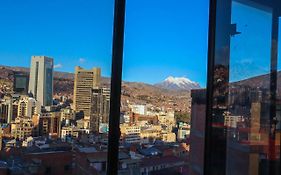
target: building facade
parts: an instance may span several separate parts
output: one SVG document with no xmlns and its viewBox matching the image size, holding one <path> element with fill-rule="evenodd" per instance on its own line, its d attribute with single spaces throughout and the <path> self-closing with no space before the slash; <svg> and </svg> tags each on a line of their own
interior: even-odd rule
<svg viewBox="0 0 281 175">
<path fill-rule="evenodd" d="M 92 103 L 93 97 L 93 88 L 100 88 L 101 70 L 100 68 L 94 68 L 90 70 L 86 70 L 82 68 L 77 66 L 75 69 L 74 93 L 74 109 L 80 116 L 84 118 L 85 122 L 88 122 L 88 128 L 94 128 L 93 113 L 93 107 Z"/>
<path fill-rule="evenodd" d="M 40 114 L 41 112 L 41 108 L 40 103 L 33 98 L 27 96 L 23 96 L 19 101 L 18 106 L 18 116 L 25 117 L 33 118 L 31 117 L 36 114 Z"/>
<path fill-rule="evenodd" d="M 19 73 L 15 72 L 17 73 L 14 73 L 14 78 L 13 89 L 14 93 L 17 93 L 23 95 L 27 95 L 28 91 L 29 80 L 29 76 L 27 74 Z"/>
<path fill-rule="evenodd" d="M 98 128 L 95 128 L 96 131 L 99 130 L 99 127 L 101 123 L 105 124 L 109 122 L 109 118 L 110 100 L 110 89 L 108 88 L 97 88 L 93 89 L 93 98 L 92 100 L 94 120 L 95 126 Z"/>
<path fill-rule="evenodd" d="M 53 58 L 51 58 L 44 56 L 32 56 L 30 71 L 29 92 L 30 93 L 32 94 L 35 99 L 39 101 L 42 106 L 50 106 L 52 105 L 53 91 L 53 66 L 54 66 L 53 62 Z"/>
<path fill-rule="evenodd" d="M 0 103 L 0 124 L 6 123 L 10 123 L 12 121 L 13 115 L 13 102 L 12 97 L 11 97 L 8 96 L 4 98 Z"/>
<path fill-rule="evenodd" d="M 139 126 L 132 126 L 124 124 L 122 125 L 120 125 L 121 139 L 126 143 L 140 143 L 141 141 L 141 136 L 140 138 L 141 133 L 141 130 Z"/>
<path fill-rule="evenodd" d="M 15 139 L 23 140 L 30 136 L 32 136 L 34 133 L 34 126 L 32 121 L 33 120 L 27 117 L 17 117 L 14 122 L 11 123 L 11 133 L 12 137 L 17 138 Z"/>
<path fill-rule="evenodd" d="M 192 175 L 202 175 L 204 174 L 203 170 L 204 166 L 204 150 L 205 132 L 205 128 L 206 106 L 206 90 L 204 89 L 200 89 L 198 90 L 192 90 L 191 92 L 192 102 L 191 115 L 190 146 L 190 165 L 189 174 Z"/>
</svg>

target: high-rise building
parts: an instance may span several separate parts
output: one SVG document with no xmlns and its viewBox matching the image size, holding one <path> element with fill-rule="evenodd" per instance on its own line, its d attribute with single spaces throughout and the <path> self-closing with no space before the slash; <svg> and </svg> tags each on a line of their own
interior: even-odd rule
<svg viewBox="0 0 281 175">
<path fill-rule="evenodd" d="M 28 91 L 29 78 L 30 77 L 26 74 L 15 72 L 14 75 L 14 79 L 13 88 L 14 92 L 20 94 L 27 95 Z"/>
<path fill-rule="evenodd" d="M 93 97 L 92 101 L 93 109 L 94 121 L 93 121 L 95 126 L 96 126 L 95 130 L 97 131 L 99 130 L 98 126 L 99 128 L 100 123 L 108 123 L 109 119 L 110 98 L 110 89 L 108 88 L 97 88 L 93 89 Z"/>
<path fill-rule="evenodd" d="M 85 121 L 88 121 L 88 125 L 89 129 L 94 127 L 89 125 L 93 125 L 93 107 L 92 103 L 93 97 L 92 99 L 93 93 L 93 88 L 98 88 L 100 85 L 101 73 L 101 69 L 99 68 L 94 68 L 90 70 L 86 70 L 82 68 L 77 66 L 75 69 L 74 93 L 74 108 L 77 113 L 82 115 L 83 116 Z"/>
<path fill-rule="evenodd" d="M 35 99 L 39 101 L 42 106 L 51 106 L 52 104 L 53 90 L 53 58 L 51 58 L 44 56 L 32 56 L 30 71 L 29 92 L 30 93 L 32 94 Z"/>
</svg>

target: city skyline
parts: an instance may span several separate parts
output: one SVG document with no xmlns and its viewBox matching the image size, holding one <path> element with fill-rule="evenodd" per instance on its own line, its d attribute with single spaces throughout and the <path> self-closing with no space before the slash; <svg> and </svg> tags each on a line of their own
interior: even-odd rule
<svg viewBox="0 0 281 175">
<path fill-rule="evenodd" d="M 111 175 L 122 174 L 126 175 L 175 174 L 183 175 L 250 174 L 280 174 L 281 99 L 281 72 L 279 35 L 281 19 L 281 1 L 245 0 L 198 0 L 194 2 L 185 0 L 144 0 L 140 1 L 112 0 L 26 0 L 0 1 L 0 19 L 2 23 L 0 33 L 0 174 L 49 174 L 90 175 L 103 174 Z M 113 73 L 111 78 L 111 66 L 113 62 Z M 123 49 L 124 58 L 119 56 Z M 120 66 L 123 60 L 123 74 Z M 125 22 L 122 13 L 126 12 Z M 112 45 L 114 54 L 112 63 Z M 125 33 L 121 34 L 125 26 Z"/>
<path fill-rule="evenodd" d="M 0 2 L 0 20 L 4 27 L 0 28 L 0 57 L 2 65 L 30 67 L 29 59 L 33 55 L 45 55 L 55 58 L 55 70 L 74 73 L 74 67 L 79 66 L 89 69 L 93 67 L 100 67 L 103 71 L 103 76 L 111 77 L 111 65 L 113 12 L 114 0 L 100 2 L 86 0 L 81 3 L 75 0 L 54 2 L 50 1 L 38 2 L 30 0 L 24 2 L 17 0 L 13 2 Z M 184 77 L 199 83 L 201 87 L 206 87 L 208 24 L 208 0 L 198 0 L 190 5 L 188 1 L 178 0 L 176 4 L 169 0 L 162 1 L 158 0 L 154 1 L 145 0 L 140 2 L 132 1 L 127 1 L 126 15 L 123 72 L 123 80 L 131 82 L 142 82 L 150 84 L 159 83 L 169 76 Z M 267 60 L 269 56 L 270 48 L 261 47 L 263 41 L 269 44 L 271 27 L 270 14 L 247 8 L 243 5 L 234 2 L 232 22 L 237 24 L 237 30 L 242 34 L 232 37 L 231 49 L 235 50 L 231 55 L 231 64 L 233 68 L 230 73 L 231 82 L 268 73 L 270 66 Z M 254 52 L 245 52 L 252 51 L 257 47 L 264 48 Z M 255 23 L 253 19 L 258 19 L 261 23 Z M 240 68 L 242 63 L 244 68 Z M 49 8 L 52 12 L 48 13 Z M 279 71 L 281 66 L 279 62 Z"/>
</svg>

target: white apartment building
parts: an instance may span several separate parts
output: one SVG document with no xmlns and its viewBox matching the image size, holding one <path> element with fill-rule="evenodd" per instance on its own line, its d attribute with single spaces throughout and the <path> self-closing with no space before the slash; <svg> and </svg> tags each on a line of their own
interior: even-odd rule
<svg viewBox="0 0 281 175">
<path fill-rule="evenodd" d="M 147 109 L 146 105 L 129 105 L 129 107 L 133 113 L 139 114 L 142 115 L 147 115 Z"/>
<path fill-rule="evenodd" d="M 18 116 L 23 117 L 27 117 L 32 118 L 32 116 L 36 114 L 40 114 L 41 112 L 41 107 L 40 103 L 33 98 L 26 96 L 24 96 L 20 98 L 18 105 Z"/>
</svg>

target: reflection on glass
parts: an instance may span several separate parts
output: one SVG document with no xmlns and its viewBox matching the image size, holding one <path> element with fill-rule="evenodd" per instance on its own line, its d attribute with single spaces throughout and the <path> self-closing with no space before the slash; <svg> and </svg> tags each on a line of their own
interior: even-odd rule
<svg viewBox="0 0 281 175">
<path fill-rule="evenodd" d="M 278 91 L 279 85 L 279 74 L 277 71 L 277 53 L 281 50 L 276 47 L 278 36 L 278 17 L 281 8 L 280 3 L 265 2 L 257 0 L 255 2 L 246 0 L 230 0 L 228 1 L 218 1 L 217 8 L 217 17 L 215 53 L 215 63 L 213 73 L 213 80 L 212 84 L 213 88 L 211 103 L 212 107 L 211 113 L 212 117 L 211 122 L 211 138 L 208 155 L 205 167 L 209 168 L 212 174 L 229 174 L 233 175 L 238 174 L 280 174 L 280 132 L 279 101 L 280 95 Z"/>
<path fill-rule="evenodd" d="M 260 82 L 264 79 L 270 80 L 270 66 L 271 36 L 272 16 L 270 12 L 263 11 L 240 3 L 232 2 L 232 24 L 236 24 L 236 30 L 241 32 L 231 38 L 230 71 L 229 76 L 232 83 L 229 90 L 228 109 L 225 115 L 225 125 L 227 128 L 227 174 L 234 174 L 240 173 L 245 174 L 258 174 L 261 163 L 267 156 L 267 150 L 264 149 L 269 143 L 268 137 L 270 116 L 270 81 L 264 82 Z M 264 75 L 261 77 L 257 76 Z"/>
</svg>

